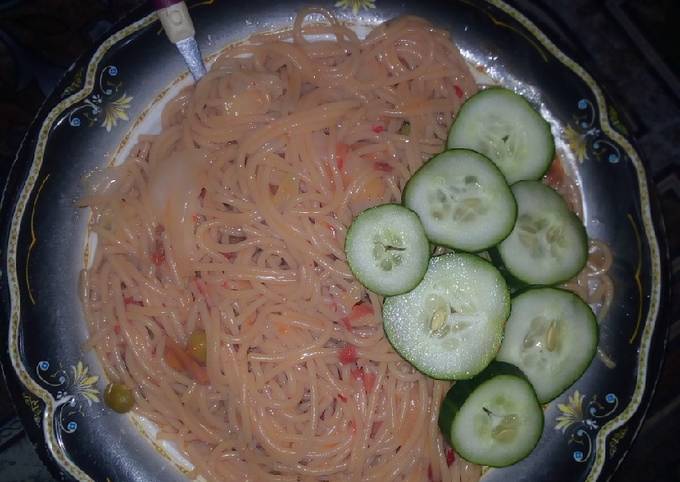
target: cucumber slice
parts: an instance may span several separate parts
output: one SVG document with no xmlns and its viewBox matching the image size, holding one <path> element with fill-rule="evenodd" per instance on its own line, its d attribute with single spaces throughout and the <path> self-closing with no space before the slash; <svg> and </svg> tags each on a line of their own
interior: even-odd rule
<svg viewBox="0 0 680 482">
<path fill-rule="evenodd" d="M 432 258 L 424 278 L 416 288 L 404 295 L 387 298 L 383 306 L 384 331 L 395 350 L 420 371 L 434 378 L 443 379 L 465 379 L 473 376 L 485 368 L 495 356 L 500 346 L 502 337 L 503 325 L 509 314 L 510 304 L 506 283 L 496 268 L 478 256 L 462 253 L 450 253 Z"/>
<path fill-rule="evenodd" d="M 369 290 L 382 295 L 397 295 L 411 290 L 421 281 L 427 269 L 430 255 L 430 246 L 418 216 L 410 210 L 398 204 L 384 204 L 364 211 L 355 218 L 346 235 L 345 250 L 349 266 L 356 279 Z"/>
<path fill-rule="evenodd" d="M 543 412 L 533 388 L 522 372 L 515 366 L 501 362 L 494 362 L 474 379 L 457 382 L 453 385 L 442 402 L 438 422 L 443 435 L 460 456 L 473 463 L 495 467 L 504 467 L 515 463 L 529 455 L 537 444 L 542 434 L 544 421 Z"/>
<path fill-rule="evenodd" d="M 518 205 L 518 215 L 516 224 L 510 235 L 498 245 L 498 251 L 504 265 L 513 276 L 521 281 L 530 285 L 551 285 L 566 281 L 580 272 L 586 264 L 588 254 L 587 237 L 584 226 L 575 214 L 568 209 L 567 205 L 560 195 L 549 187 L 539 182 L 531 181 L 523 181 L 513 185 L 512 190 Z"/>
<path fill-rule="evenodd" d="M 555 155 L 554 139 L 549 125 L 523 97 L 507 89 L 499 87 L 492 87 L 479 92 L 467 100 L 460 110 L 449 132 L 448 141 L 448 148 L 460 147 L 475 150 L 490 158 L 501 170 L 510 185 L 521 180 L 539 180 L 547 171 Z"/>
<path fill-rule="evenodd" d="M 488 158 L 476 152 L 466 149 L 451 149 L 432 158 L 413 175 L 405 187 L 403 196 L 404 204 L 418 214 L 429 239 L 435 243 L 455 249 L 474 252 L 484 250 L 498 243 L 509 235 L 514 225 L 517 211 L 515 199 L 501 172 Z"/>
<path fill-rule="evenodd" d="M 497 359 L 516 365 L 524 372 L 532 384 L 541 403 L 546 403 L 559 395 L 581 377 L 590 364 L 597 350 L 598 338 L 598 327 L 595 315 L 587 304 L 576 295 L 568 291 L 552 288 L 539 288 L 526 291 L 513 299 L 511 315 L 505 327 L 505 336 Z"/>
</svg>

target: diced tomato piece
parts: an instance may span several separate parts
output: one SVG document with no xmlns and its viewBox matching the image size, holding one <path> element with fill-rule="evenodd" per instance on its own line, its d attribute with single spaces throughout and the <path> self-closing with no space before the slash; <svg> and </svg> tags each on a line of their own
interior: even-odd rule
<svg viewBox="0 0 680 482">
<path fill-rule="evenodd" d="M 551 187 L 556 188 L 562 181 L 564 179 L 565 173 L 561 163 L 559 160 L 554 160 L 551 165 L 545 177 L 546 183 Z"/>
<path fill-rule="evenodd" d="M 450 447 L 446 447 L 445 453 L 446 457 L 446 461 L 448 466 L 451 466 L 454 462 L 456 458 L 454 450 Z"/>
<path fill-rule="evenodd" d="M 385 127 L 381 125 L 375 125 L 372 127 L 372 131 L 377 134 L 378 134 L 384 131 L 385 129 Z"/>
<path fill-rule="evenodd" d="M 385 172 L 389 173 L 393 171 L 393 167 L 389 164 L 385 162 L 375 162 L 374 165 L 374 169 L 381 172 Z"/>
<path fill-rule="evenodd" d="M 456 85 L 454 85 L 454 89 L 455 93 L 458 98 L 462 98 L 464 95 L 464 93 L 460 86 Z"/>
<path fill-rule="evenodd" d="M 160 240 L 156 240 L 154 249 L 151 254 L 151 259 L 153 263 L 157 266 L 159 266 L 165 262 L 165 251 L 162 243 Z"/>
<path fill-rule="evenodd" d="M 347 344 L 340 350 L 339 355 L 340 362 L 344 365 L 354 363 L 357 359 L 357 355 L 356 346 L 349 344 Z"/>
<path fill-rule="evenodd" d="M 139 306 L 144 306 L 142 301 L 138 300 L 133 300 L 135 299 L 131 296 L 125 296 L 124 299 L 124 303 L 126 306 L 132 304 Z"/>
<path fill-rule="evenodd" d="M 373 315 L 374 311 L 372 305 L 368 303 L 360 303 L 353 306 L 352 310 L 349 316 L 350 321 L 355 321 L 365 317 L 369 315 Z"/>
</svg>

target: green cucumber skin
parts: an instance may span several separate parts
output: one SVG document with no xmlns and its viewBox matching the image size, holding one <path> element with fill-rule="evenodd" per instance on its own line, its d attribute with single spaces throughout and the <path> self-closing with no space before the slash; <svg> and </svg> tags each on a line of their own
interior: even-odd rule
<svg viewBox="0 0 680 482">
<path fill-rule="evenodd" d="M 498 91 L 504 91 L 516 95 L 524 101 L 529 109 L 533 110 L 545 124 L 546 133 L 552 141 L 551 143 L 551 148 L 545 168 L 543 172 L 532 180 L 538 180 L 545 176 L 549 170 L 555 157 L 556 151 L 554 139 L 550 125 L 543 117 L 528 101 L 524 96 L 515 93 L 509 89 L 499 86 L 491 86 L 480 91 L 468 98 L 460 109 L 456 117 L 457 118 L 464 114 L 466 111 L 466 105 L 478 96 L 486 96 L 495 94 Z M 456 147 L 451 145 L 449 140 L 452 136 L 451 134 L 454 129 L 456 123 L 454 118 L 454 121 L 449 129 L 449 132 L 447 138 L 447 147 L 448 149 Z"/>
<path fill-rule="evenodd" d="M 518 206 L 516 200 L 510 191 L 512 201 L 514 205 L 514 220 L 511 227 L 506 234 L 493 241 L 488 245 L 475 250 L 466 250 L 452 245 L 445 240 L 431 238 L 426 231 L 426 234 L 431 243 L 440 246 L 463 253 L 477 254 L 487 250 L 499 244 L 511 234 L 517 219 L 518 213 Z M 412 180 L 417 177 L 418 172 L 422 169 L 431 161 L 441 155 L 453 150 L 464 152 L 466 151 L 482 157 L 488 159 L 484 154 L 469 148 L 459 148 L 448 148 L 444 151 L 432 157 L 411 176 L 402 190 L 402 196 L 401 201 L 404 206 L 412 210 L 408 205 L 407 200 L 409 189 L 412 185 Z M 494 162 L 489 159 L 489 165 L 498 172 L 499 175 L 504 179 L 503 173 Z"/>
<path fill-rule="evenodd" d="M 441 404 L 438 420 L 438 425 L 443 436 L 447 443 L 455 449 L 455 445 L 451 438 L 451 429 L 455 417 L 466 400 L 477 388 L 499 376 L 511 376 L 519 378 L 525 381 L 533 391 L 537 405 L 540 410 L 541 405 L 529 380 L 519 368 L 512 364 L 495 360 L 490 364 L 485 369 L 472 379 L 458 381 L 450 388 Z M 483 461 L 473 460 L 469 458 L 465 458 L 463 454 L 458 454 L 467 461 L 481 465 L 489 465 Z M 535 448 L 540 440 L 540 436 L 532 448 L 528 450 L 524 458 L 529 455 Z M 541 418 L 541 423 L 540 432 L 543 433 L 544 423 L 544 418 Z"/>
<path fill-rule="evenodd" d="M 532 284 L 520 279 L 510 272 L 506 265 L 503 262 L 499 252 L 495 247 L 487 251 L 491 258 L 491 262 L 501 273 L 505 279 L 512 296 L 513 297 L 517 296 L 529 290 L 534 289 L 548 288 L 563 289 L 555 286 L 564 283 L 574 278 L 574 277 L 559 281 L 553 285 Z"/>
<path fill-rule="evenodd" d="M 491 263 L 499 270 L 505 279 L 512 296 L 533 286 L 516 277 L 511 273 L 505 265 L 496 247 L 492 247 L 488 252 L 491 259 Z"/>
<path fill-rule="evenodd" d="M 590 306 L 575 293 L 566 289 L 558 287 L 547 287 L 545 286 L 535 287 L 528 286 L 512 294 L 512 300 L 529 292 L 539 292 L 545 290 L 564 292 L 570 296 L 576 298 L 582 303 L 587 306 L 590 315 L 591 325 L 594 341 L 594 349 L 588 362 L 584 364 L 582 370 L 572 377 L 568 383 L 565 383 L 564 388 L 545 397 L 545 399 L 539 399 L 540 404 L 546 404 L 557 398 L 582 377 L 591 365 L 596 354 L 600 339 L 599 325 L 595 314 Z"/>
</svg>

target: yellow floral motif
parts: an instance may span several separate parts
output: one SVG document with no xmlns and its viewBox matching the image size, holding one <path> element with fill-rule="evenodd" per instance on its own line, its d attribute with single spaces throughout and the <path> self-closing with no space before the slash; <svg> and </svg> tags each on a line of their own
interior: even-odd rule
<svg viewBox="0 0 680 482">
<path fill-rule="evenodd" d="M 609 456 L 612 457 L 615 455 L 619 447 L 621 440 L 625 437 L 628 432 L 628 427 L 625 426 L 613 433 L 610 441 L 609 452 Z"/>
<path fill-rule="evenodd" d="M 102 127 L 106 128 L 107 132 L 110 132 L 112 128 L 116 126 L 119 120 L 129 121 L 127 111 L 131 106 L 132 97 L 125 93 L 120 97 L 112 102 L 106 103 L 103 107 L 104 115 L 104 119 L 102 123 Z"/>
<path fill-rule="evenodd" d="M 577 389 L 572 395 L 570 395 L 567 404 L 558 404 L 558 408 L 561 413 L 561 415 L 556 418 L 557 422 L 555 426 L 555 430 L 560 430 L 564 433 L 570 426 L 583 420 L 583 404 L 584 396 Z"/>
<path fill-rule="evenodd" d="M 40 427 L 41 411 L 39 401 L 27 393 L 23 393 L 23 398 L 24 402 L 31 411 L 33 415 L 33 420 L 36 426 Z"/>
<path fill-rule="evenodd" d="M 74 394 L 83 395 L 90 405 L 92 402 L 99 403 L 99 391 L 93 386 L 99 381 L 99 376 L 89 374 L 89 368 L 80 361 L 76 365 L 71 367 L 73 374 L 72 385 L 74 389 Z"/>
<path fill-rule="evenodd" d="M 338 0 L 335 5 L 338 8 L 351 8 L 355 15 L 362 9 L 366 10 L 375 8 L 375 0 Z"/>
<path fill-rule="evenodd" d="M 629 134 L 628 130 L 625 124 L 622 122 L 621 117 L 616 109 L 610 104 L 608 104 L 607 109 L 608 114 L 611 125 L 620 133 L 625 136 L 628 136 Z"/>
<path fill-rule="evenodd" d="M 567 142 L 578 161 L 582 163 L 586 157 L 586 135 L 577 131 L 569 125 L 566 126 L 564 134 Z"/>
</svg>

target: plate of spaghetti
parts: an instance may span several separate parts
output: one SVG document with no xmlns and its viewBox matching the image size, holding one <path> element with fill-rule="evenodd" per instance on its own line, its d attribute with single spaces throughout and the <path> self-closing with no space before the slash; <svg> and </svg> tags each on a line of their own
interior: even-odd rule
<svg viewBox="0 0 680 482">
<path fill-rule="evenodd" d="M 660 314 L 666 288 L 661 233 L 655 222 L 644 166 L 612 104 L 570 50 L 557 45 L 528 18 L 502 0 L 435 2 L 317 2 L 313 8 L 295 0 L 283 2 L 188 2 L 210 71 L 195 85 L 160 30 L 157 16 L 142 8 L 72 68 L 40 112 L 16 159 L 2 203 L 5 249 L 3 367 L 29 435 L 54 473 L 68 480 L 402 481 L 605 480 L 616 470 L 636 434 L 652 395 L 663 353 L 666 327 Z M 542 405 L 545 427 L 531 455 L 505 468 L 492 468 L 465 460 L 442 436 L 438 422 L 440 404 L 455 382 L 431 378 L 411 365 L 394 349 L 383 328 L 383 297 L 361 285 L 348 265 L 344 239 L 354 218 L 368 207 L 401 202 L 405 184 L 424 163 L 445 149 L 450 128 L 467 99 L 494 86 L 522 95 L 547 123 L 556 147 L 546 174 L 539 181 L 555 190 L 588 231 L 586 267 L 559 287 L 577 294 L 594 312 L 599 332 L 596 355 L 583 374 L 555 399 Z"/>
</svg>

